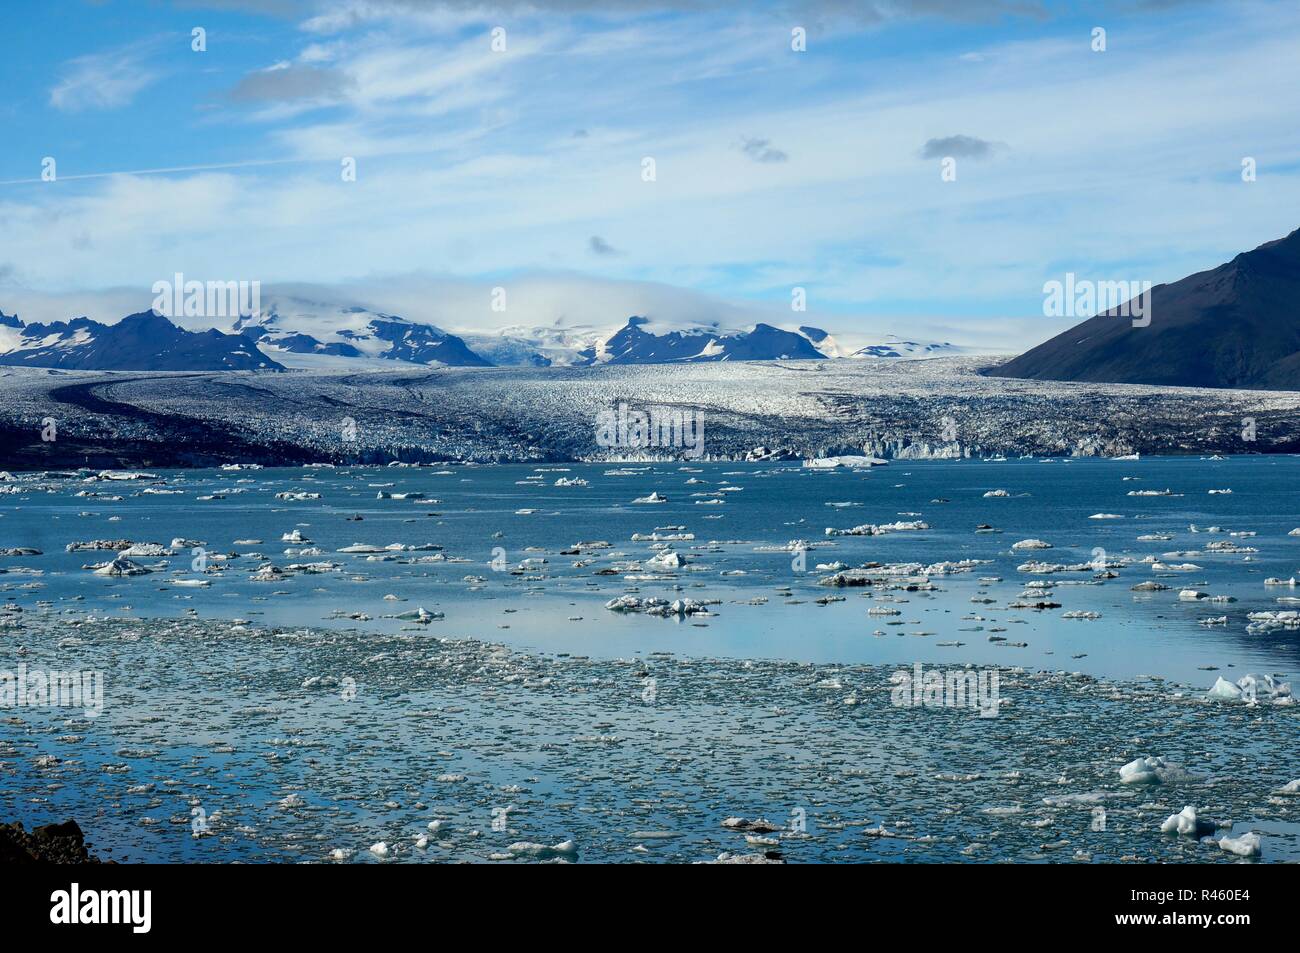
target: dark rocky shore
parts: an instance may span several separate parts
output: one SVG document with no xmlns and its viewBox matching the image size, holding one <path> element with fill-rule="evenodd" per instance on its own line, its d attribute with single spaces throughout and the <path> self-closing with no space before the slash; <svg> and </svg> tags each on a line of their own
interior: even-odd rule
<svg viewBox="0 0 1300 953">
<path fill-rule="evenodd" d="M 0 824 L 0 863 L 83 864 L 97 864 L 103 861 L 89 853 L 85 843 L 84 834 L 75 820 L 36 827 L 28 834 L 21 823 Z"/>
</svg>

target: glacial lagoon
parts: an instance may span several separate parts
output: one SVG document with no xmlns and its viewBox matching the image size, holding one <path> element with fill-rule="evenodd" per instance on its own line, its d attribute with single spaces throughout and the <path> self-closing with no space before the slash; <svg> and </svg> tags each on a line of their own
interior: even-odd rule
<svg viewBox="0 0 1300 953">
<path fill-rule="evenodd" d="M 1297 457 L 898 461 L 882 467 L 817 470 L 787 463 L 632 463 L 17 473 L 0 485 L 1 668 L 102 673 L 103 712 L 14 704 L 0 711 L 0 766 L 5 814 L 29 824 L 74 815 L 99 851 L 124 859 L 357 861 L 500 860 L 1238 860 L 1214 840 L 1257 831 L 1265 862 L 1300 858 L 1300 799 L 1286 789 L 1300 774 L 1297 713 L 1286 686 L 1297 670 L 1300 548 Z M 898 673 L 925 670 L 998 672 L 1001 698 L 996 718 L 967 709 L 897 705 Z M 1188 804 L 1221 826 L 1213 840 L 1159 833 L 1161 822 Z M 1141 757 L 1163 757 L 1171 770 L 1152 784 L 1124 784 L 1118 768 Z M 1255 698 L 1206 698 L 1210 688 L 1255 674 L 1268 689 Z"/>
</svg>

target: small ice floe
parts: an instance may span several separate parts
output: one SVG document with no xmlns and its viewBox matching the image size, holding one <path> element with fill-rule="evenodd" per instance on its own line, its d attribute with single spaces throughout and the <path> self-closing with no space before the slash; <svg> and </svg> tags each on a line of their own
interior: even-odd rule
<svg viewBox="0 0 1300 953">
<path fill-rule="evenodd" d="M 351 856 L 351 852 L 341 848 L 337 848 L 330 852 L 329 857 L 332 861 L 341 862 L 346 860 Z"/>
<path fill-rule="evenodd" d="M 1169 564 L 1163 563 L 1157 560 L 1150 563 L 1152 572 L 1158 571 L 1173 572 L 1185 572 L 1200 571 L 1202 567 L 1194 563 Z"/>
<path fill-rule="evenodd" d="M 1029 574 L 1050 574 L 1064 572 L 1086 572 L 1096 568 L 1093 563 L 1064 564 L 1050 563 L 1038 560 L 1032 560 L 1018 566 L 1017 571 Z"/>
<path fill-rule="evenodd" d="M 1012 544 L 1011 549 L 1016 551 L 1025 550 L 1037 550 L 1053 548 L 1053 545 L 1037 538 L 1030 538 Z"/>
<path fill-rule="evenodd" d="M 1212 821 L 1199 817 L 1195 807 L 1188 805 L 1180 813 L 1169 816 L 1162 824 L 1160 829 L 1162 833 L 1171 833 L 1198 838 L 1211 835 L 1215 832 L 1217 825 Z"/>
<path fill-rule="evenodd" d="M 1229 488 L 1224 489 L 1212 489 L 1208 490 L 1208 495 L 1225 495 L 1232 494 L 1233 491 Z"/>
<path fill-rule="evenodd" d="M 559 487 L 573 487 L 588 486 L 590 482 L 582 478 L 567 478 L 561 477 L 554 482 L 554 486 Z"/>
<path fill-rule="evenodd" d="M 652 491 L 652 493 L 647 496 L 636 498 L 631 502 L 634 504 L 656 504 L 668 502 L 668 499 L 660 494 L 656 491 Z"/>
<path fill-rule="evenodd" d="M 1218 841 L 1218 846 L 1223 850 L 1241 857 L 1255 857 L 1260 856 L 1262 852 L 1261 839 L 1259 835 L 1253 832 L 1247 832 L 1237 837 L 1225 836 Z"/>
<path fill-rule="evenodd" d="M 170 549 L 159 544 L 137 542 L 119 552 L 119 555 L 127 557 L 135 557 L 154 558 L 175 555 Z"/>
<path fill-rule="evenodd" d="M 1142 592 L 1168 591 L 1171 587 L 1162 583 L 1153 580 L 1149 580 L 1137 584 L 1131 587 L 1131 591 Z"/>
<path fill-rule="evenodd" d="M 921 531 L 931 529 L 928 524 L 920 520 L 913 521 L 897 521 L 886 524 L 864 524 L 847 529 L 825 528 L 825 535 L 829 537 L 840 536 L 873 536 L 896 532 L 909 531 Z"/>
<path fill-rule="evenodd" d="M 670 550 L 665 550 L 646 561 L 646 566 L 658 569 L 674 569 L 683 567 L 686 563 L 686 558 L 674 551 Z"/>
<path fill-rule="evenodd" d="M 1089 516 L 1088 519 L 1101 520 L 1123 519 L 1125 517 L 1120 514 L 1106 513 L 1097 513 Z"/>
<path fill-rule="evenodd" d="M 284 501 L 304 501 L 317 500 L 321 499 L 321 494 L 316 492 L 305 492 L 283 491 L 275 494 L 276 499 Z"/>
<path fill-rule="evenodd" d="M 112 560 L 94 567 L 93 570 L 94 574 L 118 577 L 132 576 L 150 573 L 151 569 L 142 566 L 123 556 L 119 555 Z"/>
<path fill-rule="evenodd" d="M 984 498 L 1007 498 L 1011 496 L 1010 492 L 1004 489 L 995 489 L 985 492 L 983 495 Z"/>
<path fill-rule="evenodd" d="M 749 819 L 737 816 L 729 816 L 721 822 L 721 826 L 728 829 L 756 833 L 770 833 L 778 831 L 782 828 L 763 818 Z"/>
<path fill-rule="evenodd" d="M 1199 601 L 1209 599 L 1209 594 L 1202 591 L 1191 589 L 1184 589 L 1179 592 L 1179 597 L 1180 601 Z"/>
<path fill-rule="evenodd" d="M 405 621 L 409 621 L 423 625 L 427 625 L 436 620 L 440 620 L 444 618 L 444 613 L 440 612 L 431 612 L 421 607 L 419 607 L 413 610 L 387 617 Z"/>
<path fill-rule="evenodd" d="M 785 864 L 782 858 L 757 853 L 749 854 L 741 854 L 729 852 L 722 852 L 714 860 L 702 862 L 708 864 Z"/>
<path fill-rule="evenodd" d="M 1180 767 L 1169 763 L 1162 757 L 1140 757 L 1120 767 L 1119 773 L 1122 784 L 1157 784 L 1180 779 L 1186 777 L 1186 772 Z"/>
<path fill-rule="evenodd" d="M 386 858 L 389 854 L 389 846 L 384 842 L 378 842 L 370 846 L 369 850 L 371 854 L 378 858 Z"/>
<path fill-rule="evenodd" d="M 1247 614 L 1248 621 L 1247 632 L 1269 632 L 1284 629 L 1291 629 L 1300 628 L 1300 610 L 1267 610 L 1251 612 Z"/>
<path fill-rule="evenodd" d="M 332 676 L 308 676 L 299 686 L 304 689 L 313 688 L 326 688 L 337 687 L 340 683 L 338 679 Z"/>
<path fill-rule="evenodd" d="M 664 617 L 683 617 L 693 615 L 709 615 L 707 605 L 718 604 L 719 600 L 699 601 L 687 598 L 671 601 L 654 597 L 642 599 L 634 596 L 626 595 L 611 600 L 606 603 L 605 609 L 620 612 L 637 612 Z"/>
<path fill-rule="evenodd" d="M 1071 610 L 1063 613 L 1062 618 L 1067 619 L 1093 620 L 1101 618 L 1101 614 L 1095 611 L 1079 610 Z"/>
<path fill-rule="evenodd" d="M 1174 495 L 1170 489 L 1167 488 L 1162 490 L 1142 489 L 1128 491 L 1127 495 L 1134 497 L 1149 497 L 1170 496 Z"/>
<path fill-rule="evenodd" d="M 1300 778 L 1289 782 L 1274 793 L 1281 795 L 1300 796 Z"/>
<path fill-rule="evenodd" d="M 1294 704 L 1290 683 L 1277 681 L 1272 675 L 1245 674 L 1235 684 L 1219 677 L 1206 695 L 1206 699 L 1226 701 L 1242 701 L 1249 704 L 1266 703 L 1281 705 L 1290 705 Z"/>
<path fill-rule="evenodd" d="M 1295 577 L 1293 576 L 1287 579 L 1282 579 L 1274 577 L 1265 578 L 1264 586 L 1281 586 L 1294 588 L 1297 584 Z"/>
<path fill-rule="evenodd" d="M 877 457 L 857 455 L 842 455 L 809 459 L 805 459 L 802 465 L 807 468 L 816 469 L 833 469 L 841 467 L 858 468 L 866 468 L 888 465 L 888 461 Z"/>
<path fill-rule="evenodd" d="M 1199 624 L 1203 626 L 1224 626 L 1228 625 L 1229 620 L 1227 616 L 1221 616 L 1219 617 L 1207 617 L 1199 620 Z"/>
<path fill-rule="evenodd" d="M 576 844 L 573 840 L 568 840 L 549 846 L 532 842 L 516 842 L 509 845 L 506 851 L 515 856 L 524 856 L 536 859 L 554 859 L 571 860 L 577 857 L 578 851 Z"/>
<path fill-rule="evenodd" d="M 300 530 L 296 528 L 290 532 L 283 534 L 281 538 L 281 542 L 300 543 L 309 543 L 312 541 L 303 535 Z"/>
</svg>

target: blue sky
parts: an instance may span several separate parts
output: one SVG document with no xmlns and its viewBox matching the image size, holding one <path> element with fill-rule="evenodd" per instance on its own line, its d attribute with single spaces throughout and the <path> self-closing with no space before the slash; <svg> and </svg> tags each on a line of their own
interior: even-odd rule
<svg viewBox="0 0 1300 953">
<path fill-rule="evenodd" d="M 105 319 L 147 306 L 153 281 L 172 277 L 338 287 L 359 300 L 453 329 L 556 322 L 617 322 L 632 312 L 669 319 L 816 324 L 838 332 L 893 333 L 1017 350 L 1070 324 L 1042 317 L 1042 283 L 1070 272 L 1100 280 L 1175 280 L 1300 226 L 1300 7 L 1294 3 L 877 1 L 760 4 L 579 0 L 498 5 L 383 1 L 47 2 L 4 12 L 0 169 L 0 308 L 37 320 L 87 314 Z M 511 290 L 507 315 L 488 309 L 491 287 Z M 807 288 L 808 313 L 790 313 L 793 286 Z M 791 50 L 792 28 L 807 29 L 807 51 Z M 1241 160 L 1256 159 L 1258 180 L 1242 182 Z M 342 181 L 342 157 L 356 159 L 357 181 Z M 940 160 L 953 154 L 957 180 L 942 180 Z M 193 28 L 206 30 L 206 52 L 191 50 Z M 43 158 L 55 159 L 57 180 L 41 181 Z M 1106 29 L 1106 51 L 1093 51 L 1093 27 Z M 643 158 L 655 159 L 655 182 L 642 181 Z M 505 51 L 490 46 L 495 27 L 505 29 Z"/>
</svg>

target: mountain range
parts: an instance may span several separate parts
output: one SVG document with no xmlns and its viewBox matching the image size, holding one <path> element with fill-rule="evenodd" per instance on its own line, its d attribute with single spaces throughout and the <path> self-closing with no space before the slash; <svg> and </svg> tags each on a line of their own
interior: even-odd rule
<svg viewBox="0 0 1300 953">
<path fill-rule="evenodd" d="M 136 370 L 159 371 L 206 370 L 284 370 L 283 366 L 260 351 L 253 340 L 240 334 L 226 334 L 216 330 L 188 331 L 150 310 L 130 315 L 113 324 L 105 324 L 83 317 L 64 322 L 23 324 L 17 317 L 0 313 L 0 364 L 72 370 Z"/>
<path fill-rule="evenodd" d="M 1222 266 L 1151 288 L 1147 312 L 1140 324 L 1112 309 L 1092 317 L 987 373 L 994 376 L 1048 380 L 1285 390 L 1300 390 L 1300 232 L 1300 228 L 1286 236 L 1237 255 Z"/>
<path fill-rule="evenodd" d="M 963 351 L 954 345 L 889 339 L 860 346 L 846 346 L 823 330 L 805 325 L 793 331 L 760 322 L 747 329 L 728 329 L 716 324 L 670 324 L 635 315 L 613 329 L 590 326 L 511 327 L 459 336 L 438 327 L 356 305 L 276 295 L 251 314 L 226 321 L 225 329 L 188 330 L 151 311 L 133 314 L 111 325 L 84 318 L 46 324 L 27 324 L 0 311 L 0 364 L 82 370 L 283 370 L 287 368 L 342 368 L 375 369 L 405 365 L 582 367 L 602 365 L 697 363 L 722 361 L 860 359 L 923 357 Z"/>
</svg>

